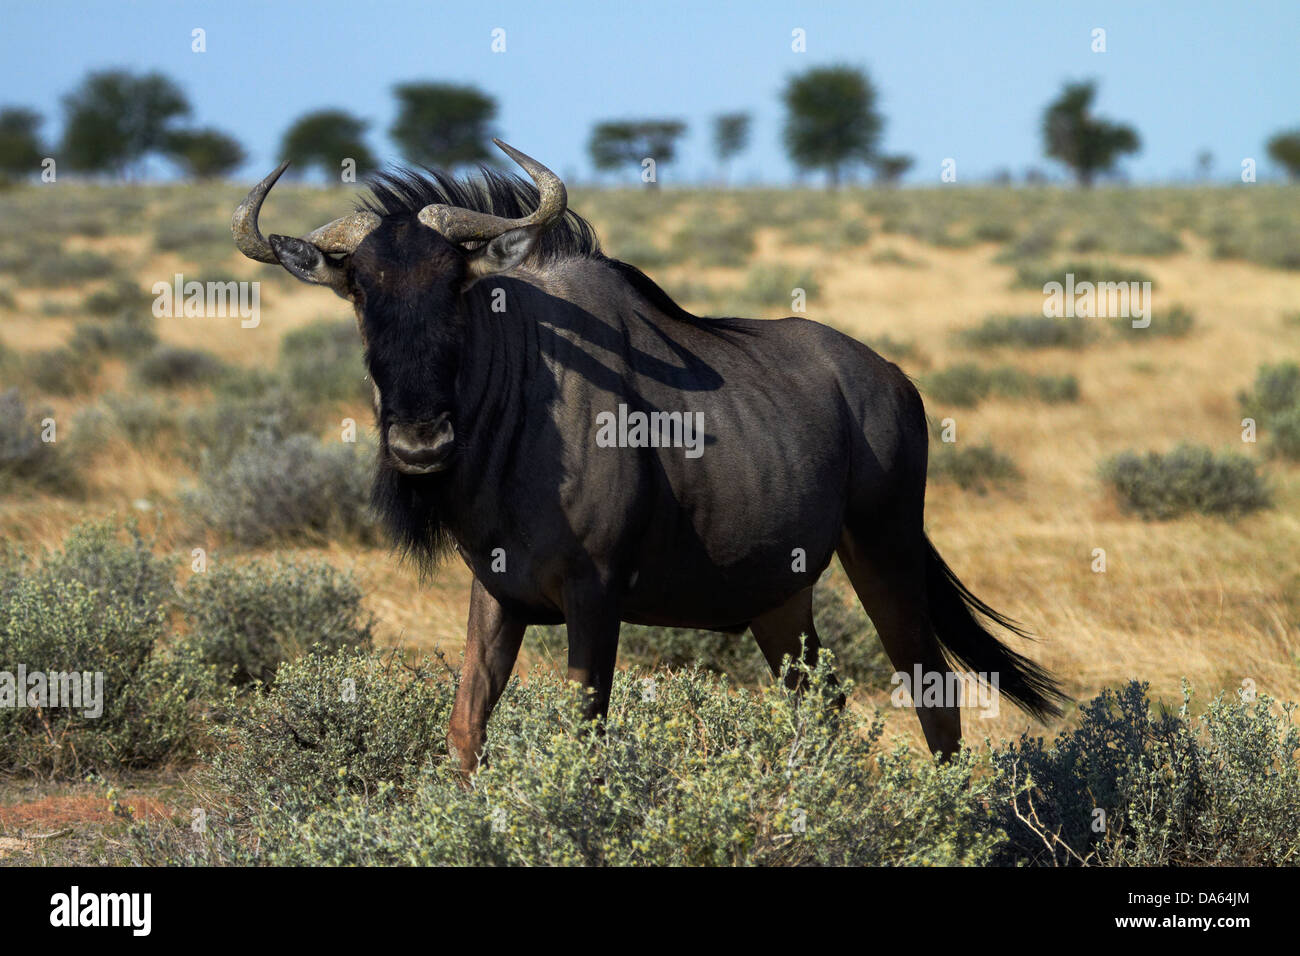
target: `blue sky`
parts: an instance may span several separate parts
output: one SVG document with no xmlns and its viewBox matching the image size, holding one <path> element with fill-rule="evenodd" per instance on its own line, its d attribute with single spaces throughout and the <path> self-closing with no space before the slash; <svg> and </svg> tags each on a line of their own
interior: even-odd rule
<svg viewBox="0 0 1300 956">
<path fill-rule="evenodd" d="M 748 110 L 755 118 L 751 147 L 733 166 L 739 181 L 785 182 L 794 174 L 780 147 L 780 90 L 789 75 L 817 64 L 846 63 L 865 67 L 879 89 L 887 150 L 916 157 L 909 182 L 937 183 L 944 158 L 957 160 L 958 181 L 973 181 L 1006 167 L 1018 176 L 1029 166 L 1061 172 L 1042 157 L 1037 118 L 1064 80 L 1094 77 L 1100 82 L 1099 113 L 1137 126 L 1145 148 L 1123 166 L 1134 181 L 1188 179 L 1200 149 L 1214 153 L 1216 178 L 1233 178 L 1243 157 L 1257 158 L 1263 175 L 1279 173 L 1267 160 L 1263 143 L 1276 130 L 1300 125 L 1300 2 L 945 2 L 592 2 L 410 2 L 315 0 L 311 3 L 160 0 L 70 3 L 4 1 L 0 53 L 4 76 L 0 103 L 32 106 L 47 116 L 47 137 L 61 129 L 60 97 L 89 69 L 117 66 L 165 71 L 180 83 L 194 104 L 194 122 L 226 129 L 242 140 L 251 157 L 242 174 L 255 175 L 275 164 L 280 136 L 293 118 L 310 109 L 339 106 L 370 120 L 370 144 L 385 161 L 401 159 L 385 133 L 393 117 L 392 84 L 422 78 L 475 84 L 498 98 L 501 136 L 576 181 L 593 173 L 584 148 L 593 121 L 630 116 L 682 118 L 691 126 L 677 163 L 660 171 L 662 182 L 702 180 L 714 174 L 708 119 L 719 111 Z M 207 53 L 191 53 L 191 29 L 206 30 Z M 1107 53 L 1091 52 L 1091 31 L 1106 29 Z M 807 53 L 791 51 L 791 30 L 806 30 Z M 490 51 L 493 28 L 505 29 L 506 53 Z"/>
</svg>

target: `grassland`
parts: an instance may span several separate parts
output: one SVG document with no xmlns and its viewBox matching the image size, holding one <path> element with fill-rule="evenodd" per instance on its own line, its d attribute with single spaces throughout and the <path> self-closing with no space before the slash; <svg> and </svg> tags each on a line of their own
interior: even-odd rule
<svg viewBox="0 0 1300 956">
<path fill-rule="evenodd" d="M 1080 701 L 1133 677 L 1149 682 L 1154 699 L 1175 703 L 1185 677 L 1201 699 L 1249 681 L 1273 698 L 1300 700 L 1300 463 L 1268 454 L 1266 426 L 1255 444 L 1243 443 L 1241 394 L 1251 388 L 1260 366 L 1300 358 L 1300 189 L 1252 185 L 1235 189 L 963 190 L 663 192 L 572 191 L 571 207 L 593 220 L 608 252 L 638 264 L 695 312 L 773 317 L 790 314 L 792 290 L 805 290 L 807 315 L 876 346 L 919 381 L 933 422 L 954 421 L 959 447 L 990 447 L 1014 465 L 1014 480 L 930 483 L 927 502 L 928 531 L 953 568 L 987 602 L 1030 626 L 1039 639 L 1027 652 L 1053 670 Z M 195 547 L 217 562 L 239 563 L 270 555 L 324 560 L 356 576 L 378 645 L 459 658 L 467 612 L 468 573 L 454 562 L 425 584 L 365 533 L 333 533 L 331 523 L 289 540 L 248 544 L 194 519 L 187 497 L 214 466 L 210 455 L 178 453 L 193 416 L 279 372 L 300 392 L 322 379 L 310 369 L 296 378 L 282 343 L 295 334 L 320 350 L 319 322 L 349 317 L 345 303 L 235 255 L 226 223 L 243 190 L 237 186 L 98 187 L 63 185 L 0 193 L 0 393 L 10 386 L 56 420 L 67 457 L 42 478 L 2 486 L 0 538 L 30 548 L 55 548 L 76 523 L 112 514 L 137 516 L 186 570 Z M 1146 520 L 1125 509 L 1100 474 L 1104 462 L 1124 452 L 1168 451 L 1187 442 L 1254 459 L 1269 489 L 1269 507 L 1234 516 Z M 1085 336 L 1041 343 L 987 342 L 970 333 L 991 317 L 1042 314 L 1043 292 L 1018 280 L 1071 264 L 1144 275 L 1153 281 L 1153 327 L 1168 313 L 1182 315 L 1176 334 L 1145 336 L 1091 319 Z M 261 279 L 261 322 L 252 329 L 233 318 L 163 318 L 152 324 L 161 345 L 213 358 L 214 377 L 142 378 L 139 354 L 109 347 L 86 361 L 84 326 L 148 315 L 151 286 L 178 273 L 189 279 Z M 345 419 L 355 419 L 364 439 L 371 419 L 357 352 L 354 391 L 343 354 L 339 383 L 310 395 L 311 429 L 334 442 Z M 299 234 L 344 212 L 353 198 L 346 192 L 286 187 L 269 202 L 264 218 L 274 231 Z M 137 435 L 97 427 L 85 410 L 130 399 L 168 420 Z M 928 392 L 928 381 L 962 363 L 973 363 L 996 380 L 974 403 Z M 889 707 L 884 685 L 860 688 L 854 707 L 883 706 L 888 731 L 920 745 L 914 716 Z M 967 718 L 971 735 L 1012 736 L 1030 725 L 1006 707 L 996 719 Z M 1078 392 L 1058 401 L 1017 383 L 1073 378 Z M 22 784 L 0 788 L 0 803 L 20 802 Z M 63 469 L 80 475 L 73 488 L 55 478 Z M 1095 548 L 1105 551 L 1105 573 L 1095 571 Z M 534 652 L 522 670 L 550 664 Z M 1048 734 L 1080 719 L 1073 709 Z"/>
</svg>

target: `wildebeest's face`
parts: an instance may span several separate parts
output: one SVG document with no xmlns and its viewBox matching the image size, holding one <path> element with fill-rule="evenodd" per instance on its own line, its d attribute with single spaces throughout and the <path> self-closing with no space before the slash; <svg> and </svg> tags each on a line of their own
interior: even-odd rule
<svg viewBox="0 0 1300 956">
<path fill-rule="evenodd" d="M 455 385 L 464 326 L 461 297 L 476 280 L 512 269 L 529 256 L 546 226 L 565 213 L 566 192 L 558 177 L 532 159 L 498 142 L 529 174 L 539 186 L 538 208 L 529 217 L 509 219 L 448 205 L 427 205 L 416 215 L 386 216 L 367 209 L 330 223 L 301 238 L 273 235 L 264 240 L 256 221 L 263 200 L 287 163 L 254 188 L 236 211 L 232 224 L 237 246 L 251 259 L 278 263 L 303 281 L 328 287 L 353 303 L 366 349 L 366 358 L 374 387 L 374 406 L 381 437 L 381 452 L 389 465 L 406 474 L 421 475 L 446 470 L 454 461 L 456 408 Z"/>
<path fill-rule="evenodd" d="M 366 351 L 383 451 L 391 465 L 406 474 L 425 474 L 445 470 L 451 463 L 455 445 L 455 385 L 465 321 L 459 304 L 463 291 L 485 272 L 487 251 L 466 252 L 416 220 L 385 220 L 359 245 L 347 264 L 347 293 L 355 309 Z"/>
</svg>

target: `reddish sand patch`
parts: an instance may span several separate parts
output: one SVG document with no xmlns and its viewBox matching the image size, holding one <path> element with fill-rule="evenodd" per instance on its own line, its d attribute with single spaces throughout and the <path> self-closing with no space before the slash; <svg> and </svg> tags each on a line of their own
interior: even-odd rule
<svg viewBox="0 0 1300 956">
<path fill-rule="evenodd" d="M 29 803 L 0 807 L 0 831 L 18 830 L 24 832 L 38 831 L 70 824 L 110 823 L 116 820 L 109 802 L 101 797 L 78 796 L 47 797 Z M 166 818 L 170 816 L 168 809 L 158 800 L 145 796 L 132 796 L 121 800 L 122 805 L 131 808 L 135 819 Z"/>
</svg>

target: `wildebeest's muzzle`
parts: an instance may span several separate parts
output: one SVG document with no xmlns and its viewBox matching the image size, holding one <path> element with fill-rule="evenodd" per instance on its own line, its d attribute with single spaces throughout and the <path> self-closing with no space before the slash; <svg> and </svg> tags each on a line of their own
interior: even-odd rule
<svg viewBox="0 0 1300 956">
<path fill-rule="evenodd" d="M 432 420 L 389 424 L 387 431 L 387 443 L 391 464 L 404 474 L 416 475 L 435 473 L 447 469 L 454 450 L 455 436 L 449 413 L 445 412 Z"/>
</svg>

